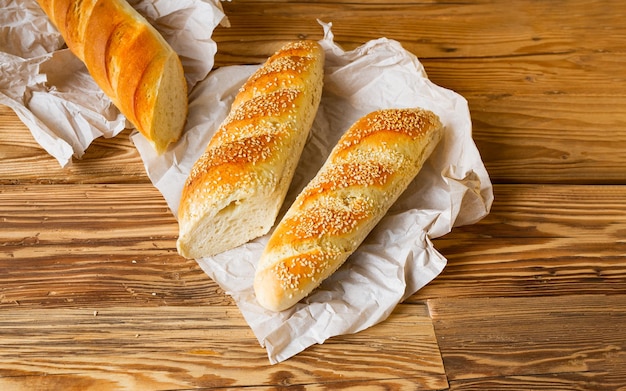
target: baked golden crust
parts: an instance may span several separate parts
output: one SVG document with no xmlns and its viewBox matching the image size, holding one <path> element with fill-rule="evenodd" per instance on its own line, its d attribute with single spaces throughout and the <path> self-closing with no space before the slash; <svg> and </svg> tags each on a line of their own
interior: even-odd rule
<svg viewBox="0 0 626 391">
<path fill-rule="evenodd" d="M 241 87 L 232 105 L 236 107 L 256 96 L 265 95 L 277 90 L 292 88 L 308 90 L 315 89 L 318 82 L 315 77 L 309 77 L 310 70 L 319 67 L 319 58 L 324 58 L 323 50 L 317 42 L 308 40 L 303 40 L 288 43 L 267 59 L 264 65 L 255 72 Z"/>
<path fill-rule="evenodd" d="M 299 195 L 274 231 L 258 264 L 254 286 L 259 303 L 270 310 L 279 311 L 290 307 L 307 295 L 336 270 L 356 249 L 417 174 L 441 137 L 443 129 L 438 117 L 432 112 L 420 109 L 391 109 L 373 112 L 360 119 L 343 135 L 318 173 Z"/>
<path fill-rule="evenodd" d="M 289 44 L 272 56 L 242 86 L 234 100 L 230 112 L 210 141 L 206 150 L 193 166 L 183 189 L 178 213 L 180 232 L 177 245 L 180 255 L 192 258 L 213 255 L 244 243 L 268 232 L 274 223 L 287 191 L 321 99 L 324 54 L 319 44 L 313 41 L 303 41 Z"/>
<path fill-rule="evenodd" d="M 84 62 L 94 80 L 132 124 L 150 141 L 159 153 L 163 152 L 171 142 L 177 141 L 182 133 L 188 109 L 187 86 L 181 62 L 177 55 L 155 28 L 151 25 L 124 0 L 38 0 L 41 6 L 61 33 L 71 51 Z"/>
</svg>

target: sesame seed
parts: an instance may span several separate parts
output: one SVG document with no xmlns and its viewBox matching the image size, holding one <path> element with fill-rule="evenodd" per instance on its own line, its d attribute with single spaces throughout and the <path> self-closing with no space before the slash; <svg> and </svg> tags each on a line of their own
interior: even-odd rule
<svg viewBox="0 0 626 391">
<path fill-rule="evenodd" d="M 298 56 L 291 56 L 283 54 L 279 56 L 272 57 L 250 77 L 246 83 L 239 89 L 239 93 L 243 96 L 253 97 L 262 95 L 272 91 L 287 88 L 300 88 L 303 81 L 303 75 L 310 71 L 311 67 L 315 62 L 315 58 L 310 58 Z"/>
<path fill-rule="evenodd" d="M 299 239 L 318 238 L 326 236 L 344 235 L 356 229 L 360 221 L 365 219 L 371 216 L 374 204 L 371 200 L 364 197 L 359 198 L 355 197 L 338 198 L 332 197 L 328 197 L 320 200 L 313 206 L 307 209 L 306 213 L 296 214 L 295 216 L 284 221 L 286 233 L 294 236 Z"/>
<path fill-rule="evenodd" d="M 307 253 L 282 260 L 274 265 L 272 270 L 283 290 L 290 290 L 300 292 L 304 290 L 307 281 L 317 281 L 317 276 L 325 274 L 331 267 L 330 259 L 337 255 L 335 252 L 323 252 L 319 250 L 315 250 Z"/>
<path fill-rule="evenodd" d="M 295 89 L 281 89 L 268 94 L 260 95 L 252 98 L 241 105 L 233 112 L 229 116 L 226 120 L 226 124 L 230 122 L 239 121 L 249 121 L 256 118 L 274 116 L 274 117 L 289 113 L 294 107 L 290 104 L 299 97 L 303 93 Z"/>
<path fill-rule="evenodd" d="M 406 109 L 400 110 L 392 109 L 376 111 L 365 116 L 356 122 L 344 135 L 338 145 L 338 149 L 346 149 L 359 143 L 364 139 L 374 134 L 384 132 L 391 132 L 407 136 L 413 139 L 423 136 L 424 132 L 434 124 L 437 119 L 430 113 L 420 109 Z"/>
</svg>

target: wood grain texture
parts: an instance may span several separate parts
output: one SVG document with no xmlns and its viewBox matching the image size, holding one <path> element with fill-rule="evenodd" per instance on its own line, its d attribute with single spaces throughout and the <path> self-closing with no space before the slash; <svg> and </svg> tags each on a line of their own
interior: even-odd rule
<svg viewBox="0 0 626 391">
<path fill-rule="evenodd" d="M 20 309 L 6 313 L 0 320 L 0 387 L 7 390 L 56 389 L 170 390 L 196 388 L 209 389 L 259 387 L 302 387 L 314 383 L 326 388 L 364 389 L 361 387 L 400 389 L 419 383 L 422 389 L 438 390 L 448 387 L 432 326 L 425 304 L 399 306 L 381 327 L 367 330 L 357 335 L 336 338 L 323 345 L 315 346 L 295 359 L 273 366 L 269 365 L 265 354 L 235 306 L 170 306 L 154 308 L 100 307 L 94 302 L 91 306 L 65 309 Z M 377 363 L 369 361 L 372 356 L 377 356 Z"/>
<path fill-rule="evenodd" d="M 113 305 L 181 305 L 190 303 L 231 304 L 216 285 L 207 279 L 195 262 L 182 259 L 175 252 L 177 224 L 158 191 L 148 184 L 126 185 L 62 185 L 0 186 L 0 218 L 6 230 L 0 227 L 2 303 L 44 303 L 49 306 L 71 306 L 96 300 Z M 581 293 L 609 294 L 626 291 L 626 266 L 623 234 L 626 230 L 626 189 L 621 186 L 585 186 L 495 185 L 495 205 L 487 217 L 475 225 L 457 228 L 451 233 L 435 241 L 435 246 L 448 260 L 448 265 L 439 277 L 416 295 L 414 300 L 442 297 L 559 295 Z M 46 281 L 46 289 L 41 288 L 41 281 Z"/>
<path fill-rule="evenodd" d="M 277 42 L 305 37 L 315 39 L 323 35 L 317 20 L 333 23 L 333 31 L 337 42 L 347 49 L 351 49 L 371 39 L 386 37 L 400 41 L 421 58 L 481 58 L 526 56 L 536 54 L 564 53 L 582 49 L 596 50 L 600 48 L 622 52 L 621 38 L 626 28 L 620 22 L 623 15 L 623 6 L 619 0 L 596 1 L 564 0 L 547 2 L 447 1 L 342 1 L 330 3 L 322 0 L 301 2 L 289 1 L 272 1 L 236 0 L 222 3 L 231 23 L 231 28 L 218 28 L 214 35 L 222 49 L 217 58 L 221 62 L 236 62 L 261 61 L 261 53 Z M 248 46 L 248 50 L 240 50 L 241 46 Z"/>
<path fill-rule="evenodd" d="M 452 389 L 486 389 L 481 387 L 491 384 L 487 389 L 504 389 L 502 377 L 518 379 L 511 386 L 538 389 L 573 389 L 614 390 L 626 384 L 626 295 L 587 295 L 580 294 L 571 296 L 519 298 L 450 299 L 429 301 L 429 306 Z"/>
<path fill-rule="evenodd" d="M 302 38 L 322 39 L 322 29 L 316 19 L 332 23 L 336 42 L 348 50 L 380 37 L 395 39 L 420 59 L 433 82 L 461 93 L 469 102 L 474 138 L 494 184 L 495 201 L 490 215 L 475 225 L 459 227 L 433 244 L 449 261 L 441 275 L 398 307 L 387 321 L 358 334 L 332 338 L 272 367 L 231 298 L 194 263 L 175 254 L 177 223 L 159 192 L 152 186 L 126 130 L 116 138 L 95 140 L 84 156 L 63 169 L 37 143 L 9 107 L 0 107 L 0 390 L 164 390 L 255 389 L 454 390 L 625 390 L 626 378 L 626 135 L 625 8 L 621 0 L 492 1 L 380 0 L 349 1 L 234 0 L 223 4 L 232 26 L 214 31 L 218 47 L 216 66 L 261 62 L 284 42 Z"/>
<path fill-rule="evenodd" d="M 97 302 L 101 305 L 151 306 L 166 305 L 210 305 L 233 304 L 216 284 L 212 282 L 193 260 L 186 260 L 177 254 L 175 244 L 178 232 L 177 223 L 161 195 L 151 184 L 107 185 L 77 185 L 60 185 L 0 186 L 0 247 L 3 251 L 0 255 L 0 306 L 18 304 L 22 306 L 39 303 L 48 307 L 73 306 Z"/>
<path fill-rule="evenodd" d="M 626 292 L 626 243 L 623 236 L 626 231 L 626 188 L 622 186 L 556 186 L 534 185 L 495 185 L 494 192 L 496 201 L 489 215 L 475 225 L 456 228 L 448 235 L 434 241 L 436 247 L 449 261 L 441 276 L 415 295 L 416 300 L 443 297 L 519 297 L 589 294 L 609 295 Z"/>
<path fill-rule="evenodd" d="M 382 36 L 397 40 L 422 60 L 430 77 L 435 83 L 458 92 L 469 100 L 475 138 L 494 183 L 626 183 L 626 172 L 619 163 L 623 161 L 626 148 L 626 114 L 625 105 L 626 75 L 622 65 L 626 59 L 622 46 L 626 30 L 621 20 L 624 11 L 619 1 L 608 1 L 504 2 L 401 2 L 387 3 L 373 2 L 263 2 L 234 0 L 223 4 L 231 22 L 231 28 L 219 27 L 213 36 L 219 45 L 216 66 L 262 61 L 285 41 L 301 38 L 321 39 L 322 31 L 316 19 L 332 21 L 336 41 L 348 50 Z M 55 160 L 43 153 L 28 131 L 7 107 L 0 109 L 0 139 L 6 148 L 0 151 L 0 156 L 12 164 L 0 173 L 1 183 L 22 183 L 35 182 L 54 183 L 107 181 L 111 183 L 147 181 L 141 162 L 128 137 L 128 131 L 112 139 L 95 141 L 84 157 L 65 170 L 60 170 Z M 47 174 L 38 176 L 30 169 L 35 162 Z M 122 158 L 124 165 L 110 164 Z"/>
<path fill-rule="evenodd" d="M 153 328 L 166 329 L 169 340 L 177 350 L 190 332 L 172 335 L 170 322 L 195 323 L 198 313 L 211 312 L 210 319 L 220 319 L 226 323 L 220 327 L 231 329 L 230 320 L 215 313 L 220 311 L 238 314 L 236 307 L 193 263 L 171 254 L 165 257 L 157 255 L 172 251 L 176 226 L 158 193 L 149 185 L 72 185 L 71 190 L 65 185 L 4 186 L 0 199 L 2 221 L 12 225 L 12 230 L 0 230 L 5 257 L 0 258 L 3 272 L 1 310 L 10 318 L 18 318 L 9 325 L 28 324 L 24 319 L 41 319 L 31 313 L 44 305 L 48 321 L 64 333 L 82 341 L 75 348 L 87 350 L 75 364 L 69 364 L 65 356 L 58 358 L 71 367 L 85 365 L 83 376 L 101 385 L 101 367 L 84 361 L 94 343 L 91 329 L 68 329 L 66 317 L 121 324 L 132 322 L 124 316 L 146 316 L 131 330 L 146 330 L 138 334 L 148 337 Z M 500 185 L 495 187 L 498 202 L 489 216 L 478 224 L 456 230 L 434 243 L 450 261 L 443 274 L 411 299 L 407 309 L 420 308 L 421 326 L 410 338 L 422 335 L 429 326 L 429 314 L 436 321 L 443 321 L 441 306 L 466 300 L 491 312 L 490 296 L 502 296 L 501 308 L 513 303 L 534 303 L 535 297 L 527 297 L 528 302 L 521 302 L 513 296 L 546 296 L 542 300 L 558 299 L 564 295 L 592 294 L 603 299 L 610 293 L 623 292 L 624 266 L 620 256 L 624 251 L 616 235 L 616 246 L 598 246 L 592 244 L 621 232 L 626 221 L 624 187 L 565 186 L 570 191 L 563 194 L 563 186 Z M 366 346 L 391 350 L 390 357 L 403 356 L 406 342 L 395 348 L 383 341 L 386 335 L 403 335 L 403 324 L 390 331 L 384 324 L 370 330 L 381 335 L 359 334 L 348 337 Z M 148 361 L 147 366 L 155 368 L 155 361 L 148 360 L 142 346 L 134 349 L 122 338 L 95 346 L 104 352 L 119 344 L 119 349 L 134 352 L 128 360 Z M 49 372 L 48 380 L 83 382 L 80 376 Z M 435 353 L 428 360 L 435 384 L 441 384 L 443 377 L 437 375 Z M 614 307 L 601 301 L 593 314 L 610 314 Z M 319 348 L 315 347 L 296 358 L 315 360 Z M 424 352 L 438 349 L 420 341 L 420 347 L 405 350 Z M 334 344 L 345 350 L 344 341 L 340 338 L 331 340 L 320 348 L 324 349 Z M 561 306 L 552 305 L 548 311 L 554 316 L 564 316 Z M 286 377 L 285 384 L 299 384 L 290 369 Z M 440 343 L 442 355 L 459 345 Z M 556 244 L 546 245 L 546 240 L 565 240 L 558 252 Z M 581 253 L 586 241 L 593 246 L 586 257 Z M 592 328 L 594 317 L 578 320 Z M 249 342 L 249 348 L 240 347 L 241 355 L 254 347 L 256 341 Z M 557 331 L 547 329 L 544 334 L 554 339 Z M 50 347 L 67 345 L 53 338 Z M 421 303 L 429 297 L 429 313 Z M 472 366 L 459 364 L 459 373 Z M 31 334 L 21 326 L 14 332 Z M 533 245 L 542 257 L 534 259 Z M 57 364 L 41 363 L 35 364 L 47 368 Z M 192 364 L 173 360 L 184 368 Z M 471 313 L 471 308 L 465 308 L 458 315 Z M 19 381 L 35 375 L 20 374 Z M 149 238 L 148 244 L 132 237 Z M 203 380 L 194 379 L 196 386 L 204 385 Z M 125 372 L 134 382 L 136 374 Z M 125 339 L 136 335 L 127 330 Z M 575 337 L 565 330 L 565 339 Z M 479 372 L 476 377 L 493 377 Z M 352 384 L 358 389 L 363 379 Z M 105 231 L 98 229 L 103 223 L 108 227 Z M 493 329 L 502 330 L 502 325 L 494 325 Z M 439 328 L 437 338 L 444 339 Z M 106 252 L 107 257 L 93 257 Z M 46 199 L 43 194 L 55 194 Z M 521 259 L 524 254 L 532 260 Z M 587 218 L 587 225 L 580 225 Z"/>
<path fill-rule="evenodd" d="M 0 184 L 18 184 L 39 183 L 43 184 L 60 183 L 149 183 L 141 158 L 129 138 L 131 130 L 126 130 L 113 138 L 97 138 L 89 147 L 81 159 L 75 159 L 65 168 L 60 167 L 58 162 L 41 147 L 35 140 L 27 127 L 22 123 L 14 112 L 6 106 L 0 105 L 0 158 L 3 162 L 0 168 Z"/>
<path fill-rule="evenodd" d="M 384 37 L 397 40 L 422 61 L 431 80 L 440 85 L 458 92 L 468 99 L 475 128 L 475 138 L 495 183 L 626 183 L 626 173 L 621 164 L 626 147 L 624 91 L 626 87 L 623 44 L 626 28 L 619 20 L 625 15 L 620 1 L 489 2 L 403 2 L 383 3 L 375 1 L 345 2 L 339 7 L 320 1 L 302 3 L 233 1 L 224 5 L 231 21 L 231 28 L 218 28 L 214 36 L 220 47 L 216 60 L 218 64 L 260 62 L 281 42 L 304 37 L 321 39 L 322 31 L 316 19 L 332 22 L 336 42 L 346 49 L 353 49 L 369 40 Z"/>
<path fill-rule="evenodd" d="M 543 97 L 528 95 L 509 94 L 501 96 L 468 96 L 474 128 L 474 138 L 493 181 L 497 183 L 552 183 L 575 184 L 626 184 L 624 165 L 626 158 L 626 111 L 614 112 L 616 107 L 626 107 L 626 99 L 622 96 L 581 96 L 574 94 L 556 94 Z"/>
</svg>

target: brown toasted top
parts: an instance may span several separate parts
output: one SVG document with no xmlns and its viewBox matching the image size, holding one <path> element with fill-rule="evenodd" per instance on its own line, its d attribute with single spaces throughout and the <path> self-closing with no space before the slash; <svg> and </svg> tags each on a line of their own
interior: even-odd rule
<svg viewBox="0 0 626 391">
<path fill-rule="evenodd" d="M 439 123 L 438 119 L 433 113 L 417 109 L 407 109 L 399 110 L 388 109 L 373 112 L 361 118 L 346 132 L 338 143 L 336 150 L 337 152 L 348 149 L 354 145 L 363 143 L 369 137 L 377 137 L 377 142 L 394 141 L 398 134 L 405 135 L 413 139 L 423 136 L 425 132 L 432 128 L 434 125 Z"/>
<path fill-rule="evenodd" d="M 227 166 L 231 169 L 224 168 L 219 171 L 230 170 L 234 172 L 245 169 L 245 165 L 261 163 L 272 157 L 284 138 L 289 137 L 291 123 L 274 121 L 278 117 L 294 117 L 296 109 L 296 104 L 302 97 L 302 92 L 298 90 L 285 89 L 276 91 L 270 94 L 258 96 L 246 102 L 231 113 L 211 140 L 205 152 L 194 165 L 189 175 L 185 188 L 194 186 L 194 182 L 199 183 L 205 181 L 213 182 L 234 180 L 235 176 L 231 174 L 225 176 L 220 172 L 212 172 L 217 166 Z"/>
<path fill-rule="evenodd" d="M 302 88 L 303 83 L 306 85 L 307 74 L 310 70 L 312 66 L 323 53 L 320 46 L 316 42 L 304 40 L 286 44 L 281 50 L 273 54 L 243 85 L 240 89 L 233 103 L 233 107 L 237 107 L 242 103 L 256 96 L 269 93 L 273 91 L 298 85 Z"/>
<path fill-rule="evenodd" d="M 331 266 L 329 260 L 336 254 L 315 250 L 310 252 L 287 258 L 273 266 L 272 273 L 268 275 L 276 279 L 284 291 L 291 290 L 300 290 L 303 285 L 308 281 L 314 281 Z"/>
<path fill-rule="evenodd" d="M 292 41 L 287 43 L 282 47 L 280 51 L 275 53 L 270 57 L 270 61 L 276 57 L 285 56 L 311 57 L 317 57 L 322 50 L 320 46 L 316 41 L 312 40 L 300 40 L 296 41 Z"/>
<path fill-rule="evenodd" d="M 291 243 L 295 240 L 303 240 L 313 238 L 318 238 L 324 236 L 340 236 L 351 231 L 357 226 L 359 222 L 367 218 L 372 213 L 374 205 L 371 199 L 353 197 L 344 199 L 336 198 L 325 198 L 308 208 L 306 213 L 296 214 L 284 219 L 276 230 L 276 234 L 272 238 L 270 246 L 274 246 L 283 243 Z"/>
<path fill-rule="evenodd" d="M 383 186 L 389 179 L 393 172 L 388 165 L 382 162 L 372 161 L 367 161 L 361 162 L 351 161 L 344 163 L 334 165 L 325 170 L 320 172 L 318 177 L 303 191 L 299 201 L 306 203 L 309 198 L 322 193 L 336 190 L 342 188 L 357 186 L 365 187 L 370 186 Z"/>
<path fill-rule="evenodd" d="M 107 76 L 110 83 L 115 86 L 116 98 L 122 109 L 137 128 L 150 138 L 149 130 L 152 124 L 152 116 L 145 115 L 154 104 L 157 98 L 158 83 L 162 74 L 163 66 L 167 58 L 168 52 L 163 50 L 160 42 L 146 25 L 139 25 L 127 40 L 127 44 L 117 47 L 118 53 L 124 53 L 123 57 L 112 57 L 107 64 Z"/>
<path fill-rule="evenodd" d="M 281 88 L 288 88 L 299 82 L 302 73 L 315 59 L 303 57 L 283 57 L 276 58 L 276 59 L 262 67 L 246 82 L 239 91 L 243 94 L 241 98 L 249 94 L 254 95 L 266 93 L 273 90 Z"/>
<path fill-rule="evenodd" d="M 201 189 L 211 189 L 213 193 L 230 192 L 235 184 L 243 185 L 244 181 L 256 180 L 253 173 L 246 174 L 245 167 L 250 164 L 257 164 L 272 157 L 272 152 L 281 140 L 280 134 L 258 134 L 218 145 L 219 147 L 207 149 L 194 165 L 185 185 L 184 191 L 204 191 Z"/>
<path fill-rule="evenodd" d="M 291 152 L 285 150 L 290 145 L 294 130 L 298 128 L 301 112 L 309 109 L 308 93 L 320 88 L 313 85 L 311 73 L 320 71 L 320 58 L 324 58 L 322 48 L 315 41 L 300 41 L 285 45 L 282 49 L 269 58 L 264 65 L 256 71 L 240 89 L 232 105 L 231 111 L 210 141 L 204 154 L 194 165 L 187 179 L 182 195 L 179 216 L 185 214 L 186 203 L 199 202 L 203 199 L 209 197 L 216 200 L 232 191 L 234 186 L 247 187 L 253 182 L 261 186 L 267 178 L 271 178 L 275 175 L 270 167 Z M 256 165 L 257 169 L 251 170 L 250 165 Z"/>
<path fill-rule="evenodd" d="M 356 228 L 358 221 L 364 218 L 364 205 L 371 205 L 367 192 L 362 189 L 375 187 L 381 189 L 398 173 L 398 169 L 407 157 L 393 147 L 405 139 L 415 139 L 423 136 L 427 130 L 432 128 L 433 120 L 438 123 L 438 119 L 418 110 L 382 110 L 368 114 L 354 124 L 342 137 L 328 159 L 334 164 L 327 164 L 300 194 L 293 205 L 298 208 L 307 208 L 307 212 L 296 219 L 285 219 L 284 226 L 279 226 L 281 235 L 295 235 L 295 239 L 303 239 L 319 235 L 335 235 L 346 232 L 345 227 Z M 358 195 L 363 202 L 355 202 L 354 198 L 338 200 L 332 204 L 327 199 L 339 190 L 352 187 L 361 189 Z M 342 205 L 341 211 L 334 207 L 338 203 Z M 300 228 L 291 226 L 298 223 Z M 319 227 L 314 230 L 309 227 Z"/>
<path fill-rule="evenodd" d="M 256 96 L 243 104 L 241 107 L 234 111 L 228 120 L 230 124 L 236 121 L 249 121 L 260 118 L 267 117 L 273 117 L 292 114 L 296 105 L 295 101 L 303 93 L 299 90 L 293 89 L 281 89 L 267 94 Z"/>
<path fill-rule="evenodd" d="M 249 163 L 256 163 L 267 159 L 271 154 L 272 149 L 278 138 L 278 134 L 262 134 L 254 135 L 227 143 L 222 144 L 219 148 L 213 148 L 206 151 L 202 158 L 204 161 L 203 163 L 207 168 L 227 164 L 237 165 Z"/>
</svg>

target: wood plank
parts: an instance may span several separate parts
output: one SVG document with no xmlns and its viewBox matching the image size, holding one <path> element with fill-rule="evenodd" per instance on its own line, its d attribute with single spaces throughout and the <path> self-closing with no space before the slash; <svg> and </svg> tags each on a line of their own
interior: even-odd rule
<svg viewBox="0 0 626 391">
<path fill-rule="evenodd" d="M 0 184 L 57 183 L 145 183 L 149 182 L 141 158 L 129 138 L 130 130 L 125 130 L 116 137 L 108 139 L 100 138 L 94 140 L 80 160 L 76 159 L 66 168 L 61 168 L 58 162 L 42 148 L 34 139 L 28 128 L 22 123 L 14 112 L 6 106 L 0 104 L 0 158 L 3 162 L 0 172 Z"/>
<path fill-rule="evenodd" d="M 344 33 L 337 22 L 339 40 L 355 36 L 372 38 L 387 34 L 399 40 L 409 49 L 421 57 L 432 80 L 467 97 L 475 125 L 475 139 L 495 183 L 626 183 L 626 171 L 622 169 L 626 147 L 625 75 L 622 65 L 626 59 L 621 47 L 623 31 L 616 27 L 608 34 L 596 26 L 623 26 L 614 19 L 621 17 L 615 1 L 601 1 L 592 7 L 586 2 L 570 1 L 562 12 L 549 12 L 558 6 L 552 2 L 536 4 L 523 12 L 542 16 L 542 23 L 528 17 L 516 17 L 502 23 L 502 15 L 522 13 L 518 6 L 502 3 L 434 4 L 415 2 L 420 11 L 418 20 L 404 18 L 407 3 L 382 9 L 379 3 L 348 4 L 346 14 L 356 10 L 360 15 L 348 16 L 346 26 L 353 31 Z M 0 106 L 0 155 L 5 162 L 0 177 L 0 183 L 136 183 L 148 181 L 139 157 L 128 138 L 128 131 L 111 140 L 98 139 L 83 158 L 64 170 L 35 143 L 28 131 L 8 108 Z M 215 31 L 221 53 L 235 52 L 243 56 L 257 56 L 252 60 L 238 57 L 236 63 L 261 61 L 284 40 L 304 37 L 310 33 L 301 33 L 296 37 L 275 37 L 250 33 L 250 29 L 272 28 L 284 33 L 286 24 L 293 23 L 293 32 L 308 22 L 320 38 L 321 31 L 315 20 L 316 13 L 334 14 L 337 8 L 326 3 L 295 2 L 288 7 L 270 2 L 250 2 L 242 6 L 224 3 L 233 20 L 233 27 Z M 468 42 L 469 48 L 442 51 L 423 34 L 448 35 L 451 42 Z M 379 18 L 380 30 L 350 19 Z M 441 29 L 443 19 L 464 20 L 453 29 Z M 253 44 L 241 37 L 265 40 Z M 294 8 L 301 19 L 291 20 Z M 585 9 L 585 19 L 575 16 Z"/>
<path fill-rule="evenodd" d="M 151 185 L 126 131 L 116 138 L 95 140 L 84 158 L 63 169 L 40 148 L 9 108 L 0 107 L 0 306 L 0 390 L 51 389 L 299 389 L 552 390 L 592 390 L 623 389 L 626 382 L 626 169 L 626 75 L 625 71 L 626 10 L 621 0 L 483 1 L 398 0 L 393 2 L 338 0 L 241 0 L 223 2 L 233 27 L 215 31 L 219 49 L 215 66 L 261 62 L 285 41 L 323 36 L 317 19 L 332 23 L 336 41 L 348 50 L 382 36 L 395 39 L 421 59 L 432 81 L 467 97 L 474 125 L 474 137 L 496 188 L 493 211 L 480 223 L 456 229 L 433 243 L 450 261 L 441 275 L 398 307 L 388 320 L 359 334 L 334 338 L 281 364 L 271 366 L 231 299 L 192 262 L 175 254 L 176 222 L 159 193 Z"/>
<path fill-rule="evenodd" d="M 213 35 L 220 48 L 217 57 L 217 65 L 260 61 L 275 50 L 279 42 L 302 38 L 320 39 L 322 33 L 316 19 L 332 23 L 336 41 L 347 49 L 351 49 L 371 39 L 386 37 L 402 42 L 406 48 L 423 58 L 485 58 L 503 56 L 510 57 L 535 53 L 562 53 L 583 49 L 623 52 L 622 39 L 624 32 L 622 3 L 618 0 L 603 0 L 593 1 L 575 0 L 543 2 L 510 2 L 488 1 L 475 2 L 467 1 L 444 2 L 420 1 L 383 2 L 370 0 L 361 2 L 345 1 L 329 3 L 325 1 L 288 1 L 249 1 L 222 2 L 231 24 L 230 28 L 218 27 Z M 611 33 L 597 27 L 607 25 Z"/>
<path fill-rule="evenodd" d="M 543 102 L 551 102 L 563 95 L 586 95 L 590 103 L 595 103 L 593 97 L 605 97 L 624 98 L 623 87 L 626 83 L 626 73 L 619 67 L 626 59 L 626 52 L 595 51 L 582 49 L 574 52 L 538 54 L 529 53 L 523 56 L 514 55 L 482 58 L 484 57 L 461 58 L 421 59 L 431 81 L 468 96 L 477 95 L 492 97 L 524 96 L 528 95 L 540 97 Z"/>
<path fill-rule="evenodd" d="M 369 40 L 385 36 L 399 41 L 422 60 L 430 77 L 435 83 L 456 91 L 468 98 L 475 125 L 475 138 L 494 181 L 500 183 L 626 183 L 626 171 L 622 169 L 626 147 L 626 113 L 625 106 L 626 75 L 623 71 L 624 55 L 622 42 L 626 32 L 619 21 L 623 13 L 622 4 L 616 1 L 533 2 L 532 7 L 523 2 L 477 2 L 459 3 L 406 2 L 389 4 L 372 1 L 356 4 L 349 2 L 339 10 L 325 2 L 291 2 L 287 8 L 282 2 L 254 2 L 224 3 L 233 25 L 229 28 L 219 28 L 214 35 L 219 45 L 218 64 L 261 61 L 285 40 L 322 37 L 316 19 L 334 21 L 333 31 L 337 42 L 349 50 Z M 610 33 L 596 26 L 610 26 Z M 419 11 L 408 13 L 407 6 Z"/>
<path fill-rule="evenodd" d="M 318 345 L 287 361 L 272 366 L 235 306 L 201 306 L 142 308 L 115 307 L 101 308 L 97 306 L 67 309 L 21 309 L 3 312 L 0 323 L 0 388 L 14 390 L 49 389 L 68 389 L 78 387 L 82 390 L 109 389 L 136 389 L 166 390 L 195 388 L 300 387 L 316 384 L 318 388 L 372 389 L 377 384 L 396 389 L 440 390 L 446 388 L 447 383 L 426 305 L 402 305 L 382 324 L 355 335 L 334 338 L 323 345 Z"/>
<path fill-rule="evenodd" d="M 548 98 L 535 95 L 506 94 L 501 96 L 468 96 L 474 129 L 473 136 L 491 178 L 498 183 L 626 184 L 626 108 L 626 96 L 595 95 L 590 103 L 589 97 L 572 94 L 557 94 Z"/>
<path fill-rule="evenodd" d="M 0 304 L 25 306 L 68 307 L 91 304 L 144 306 L 202 304 L 220 305 L 233 303 L 231 299 L 201 270 L 195 261 L 182 258 L 177 254 L 175 244 L 178 233 L 177 222 L 159 192 L 150 184 L 108 185 L 77 185 L 58 185 L 0 186 Z"/>
<path fill-rule="evenodd" d="M 626 383 L 626 294 L 615 295 L 578 295 L 551 297 L 446 299 L 435 299 L 428 302 L 447 373 L 453 390 L 490 389 L 510 389 L 515 385 L 533 386 L 537 389 L 587 389 L 600 390 L 617 389 Z"/>
<path fill-rule="evenodd" d="M 148 184 L 108 185 L 66 185 L 0 186 L 0 293 L 5 304 L 68 306 L 99 301 L 103 305 L 181 305 L 187 303 L 231 304 L 218 287 L 208 279 L 194 262 L 182 259 L 176 252 L 177 223 L 158 191 Z M 623 234 L 626 230 L 626 186 L 579 186 L 495 185 L 495 204 L 490 214 L 480 222 L 471 226 L 455 228 L 450 234 L 435 240 L 435 246 L 449 261 L 441 275 L 411 299 L 418 301 L 433 297 L 514 296 L 574 294 L 579 293 L 609 294 L 626 289 L 626 249 Z"/>
<path fill-rule="evenodd" d="M 626 172 L 623 168 L 626 157 L 626 111 L 616 111 L 616 107 L 626 107 L 626 96 L 596 96 L 593 103 L 588 103 L 588 97 L 574 94 L 558 94 L 551 96 L 549 105 L 535 95 L 506 94 L 499 95 L 467 96 L 474 126 L 474 138 L 492 179 L 496 183 L 615 183 L 626 184 Z M 0 124 L 0 156 L 4 160 L 0 171 L 0 184 L 53 183 L 145 183 L 149 182 L 139 155 L 129 139 L 128 130 L 112 139 L 97 139 L 89 148 L 82 160 L 75 160 L 68 168 L 61 168 L 56 161 L 38 146 L 26 128 L 8 108 L 0 105 L 0 117 L 7 125 Z"/>
<path fill-rule="evenodd" d="M 456 228 L 449 234 L 434 241 L 435 246 L 448 260 L 448 264 L 440 276 L 415 295 L 415 299 L 420 301 L 428 298 L 520 296 L 594 294 L 613 294 L 626 291 L 626 243 L 623 236 L 626 231 L 626 186 L 568 186 L 496 185 L 494 189 L 495 201 L 490 214 L 477 224 Z"/>
<path fill-rule="evenodd" d="M 609 390 L 619 390 L 624 377 L 624 375 L 620 373 L 622 368 L 611 368 L 606 364 L 607 372 L 599 376 L 599 381 L 585 373 L 563 373 L 556 375 L 551 374 L 545 375 L 506 376 L 455 381 L 450 383 L 449 391 L 517 391 L 522 390 L 545 391 L 584 391 L 595 390 L 600 391 Z"/>
</svg>

